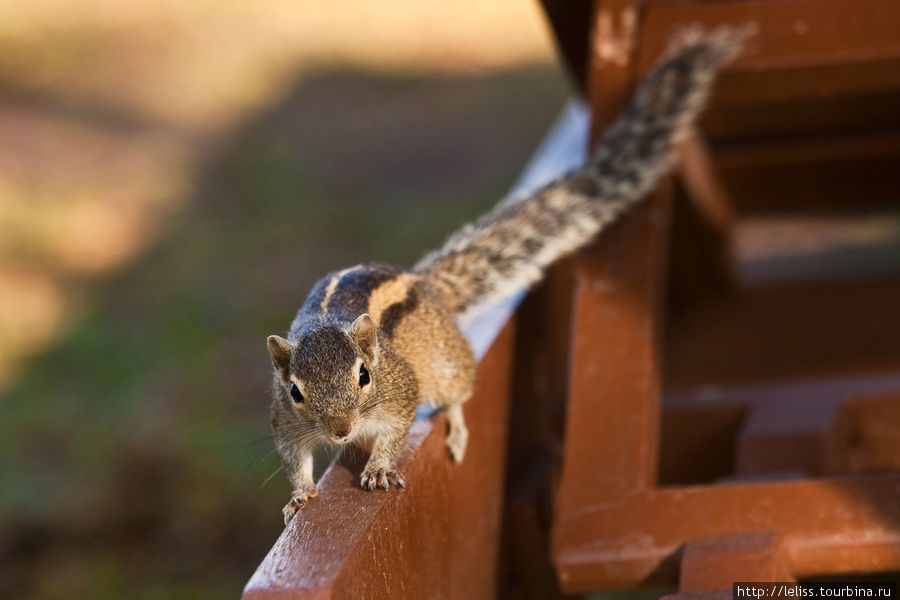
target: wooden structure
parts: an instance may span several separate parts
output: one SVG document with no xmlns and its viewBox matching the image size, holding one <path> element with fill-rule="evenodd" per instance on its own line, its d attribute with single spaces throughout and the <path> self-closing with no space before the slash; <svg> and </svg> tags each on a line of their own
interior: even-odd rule
<svg viewBox="0 0 900 600">
<path fill-rule="evenodd" d="M 900 320 L 890 307 L 900 300 L 897 275 L 835 285 L 828 277 L 829 248 L 820 251 L 821 273 L 816 283 L 752 285 L 740 279 L 749 259 L 733 253 L 743 221 L 792 215 L 852 214 L 897 205 L 898 113 L 873 110 L 874 105 L 897 106 L 900 94 L 900 6 L 881 2 L 777 0 L 764 2 L 600 2 L 594 15 L 594 54 L 585 73 L 596 133 L 612 122 L 628 92 L 653 63 L 672 28 L 682 24 L 754 23 L 758 31 L 743 57 L 723 76 L 696 138 L 687 146 L 678 184 L 661 190 L 643 210 L 634 212 L 577 261 L 568 415 L 554 523 L 553 556 L 563 588 L 569 591 L 678 582 L 682 592 L 726 588 L 735 580 L 772 580 L 815 575 L 900 570 L 900 473 L 857 474 L 900 467 L 897 435 L 872 435 L 873 419 L 896 425 L 900 402 Z"/>
<path fill-rule="evenodd" d="M 287 528 L 244 591 L 246 598 L 469 598 L 484 597 L 550 598 L 608 588 L 666 586 L 678 597 L 730 597 L 732 580 L 786 580 L 817 575 L 900 572 L 900 228 L 897 208 L 900 189 L 900 4 L 878 0 L 544 0 L 544 5 L 572 79 L 589 100 L 594 135 L 608 126 L 665 44 L 671 29 L 681 24 L 755 23 L 757 33 L 744 55 L 722 78 L 694 138 L 686 144 L 679 172 L 589 249 L 554 268 L 545 284 L 528 296 L 482 359 L 476 396 L 465 408 L 473 437 L 465 464 L 455 469 L 443 455 L 441 418 L 416 422 L 406 461 L 408 489 L 404 493 L 366 494 L 353 485 L 360 464 L 335 464 L 322 479 L 320 495 Z"/>
</svg>

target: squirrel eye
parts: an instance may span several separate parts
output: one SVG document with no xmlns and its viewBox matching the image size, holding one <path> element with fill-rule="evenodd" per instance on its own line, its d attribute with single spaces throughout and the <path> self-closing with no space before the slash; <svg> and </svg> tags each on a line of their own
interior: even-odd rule
<svg viewBox="0 0 900 600">
<path fill-rule="evenodd" d="M 292 383 L 290 388 L 290 392 L 291 396 L 296 403 L 304 403 L 304 398 L 296 384 Z"/>
<path fill-rule="evenodd" d="M 362 387 L 370 383 L 370 377 L 369 373 L 364 365 L 361 364 L 359 374 L 359 386 Z"/>
</svg>

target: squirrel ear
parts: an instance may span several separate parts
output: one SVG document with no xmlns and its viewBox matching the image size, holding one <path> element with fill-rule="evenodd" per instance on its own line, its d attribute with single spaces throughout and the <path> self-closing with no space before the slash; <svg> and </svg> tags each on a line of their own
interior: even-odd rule
<svg viewBox="0 0 900 600">
<path fill-rule="evenodd" d="M 377 336 L 375 323 L 369 314 L 365 313 L 357 318 L 350 327 L 350 335 L 353 340 L 361 352 L 368 361 L 374 363 L 377 346 Z"/>
<path fill-rule="evenodd" d="M 282 337 L 276 335 L 272 335 L 267 338 L 267 346 L 274 367 L 284 376 L 287 374 L 293 349 L 290 343 Z"/>
</svg>

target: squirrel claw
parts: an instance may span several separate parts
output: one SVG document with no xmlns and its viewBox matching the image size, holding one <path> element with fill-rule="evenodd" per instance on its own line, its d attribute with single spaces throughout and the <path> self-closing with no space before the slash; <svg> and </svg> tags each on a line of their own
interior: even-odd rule
<svg viewBox="0 0 900 600">
<path fill-rule="evenodd" d="M 292 499 L 291 501 L 286 504 L 282 511 L 284 518 L 284 523 L 286 527 L 294 516 L 303 505 L 299 503 Z"/>
<path fill-rule="evenodd" d="M 399 489 L 405 488 L 405 482 L 401 474 L 397 470 L 374 469 L 368 469 L 362 473 L 360 481 L 361 487 L 366 490 L 372 490 L 377 487 L 387 491 L 392 484 Z"/>
<path fill-rule="evenodd" d="M 285 525 L 287 525 L 298 511 L 305 507 L 308 499 L 318 495 L 318 491 L 315 486 L 310 489 L 294 490 L 291 495 L 291 499 L 282 510 L 284 518 Z"/>
</svg>

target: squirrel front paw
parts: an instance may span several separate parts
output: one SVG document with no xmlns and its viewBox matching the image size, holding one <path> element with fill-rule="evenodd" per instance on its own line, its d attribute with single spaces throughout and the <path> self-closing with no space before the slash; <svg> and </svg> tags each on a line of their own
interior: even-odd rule
<svg viewBox="0 0 900 600">
<path fill-rule="evenodd" d="M 392 484 L 401 489 L 405 488 L 405 483 L 401 474 L 395 470 L 372 467 L 367 467 L 361 475 L 360 483 L 362 488 L 366 490 L 372 490 L 378 487 L 387 491 Z"/>
<path fill-rule="evenodd" d="M 316 486 L 295 490 L 291 493 L 291 500 L 287 503 L 283 509 L 284 520 L 285 526 L 289 523 L 296 513 L 305 506 L 308 499 L 317 496 L 318 492 Z"/>
</svg>

